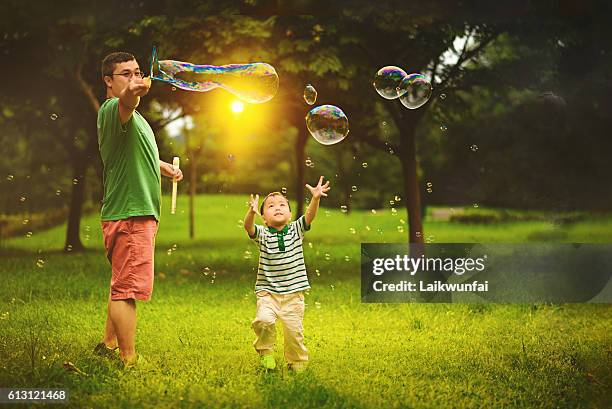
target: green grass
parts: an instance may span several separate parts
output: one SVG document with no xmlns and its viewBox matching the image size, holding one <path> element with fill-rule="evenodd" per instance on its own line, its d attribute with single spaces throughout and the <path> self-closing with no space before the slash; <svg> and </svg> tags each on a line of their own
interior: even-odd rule
<svg viewBox="0 0 612 409">
<path fill-rule="evenodd" d="M 110 268 L 104 257 L 98 215 L 84 218 L 82 226 L 89 252 L 62 254 L 65 226 L 5 241 L 0 252 L 0 386 L 69 388 L 71 407 L 347 407 L 370 408 L 403 407 L 609 407 L 612 391 L 612 307 L 608 305 L 574 305 L 360 304 L 359 247 L 360 242 L 398 242 L 406 240 L 405 213 L 385 211 L 343 213 L 322 208 L 306 238 L 305 252 L 312 288 L 306 298 L 305 335 L 312 362 L 307 372 L 291 377 L 285 370 L 270 374 L 259 373 L 250 324 L 255 315 L 254 283 L 258 249 L 249 241 L 239 221 L 244 217 L 246 196 L 198 196 L 196 240 L 188 239 L 186 198 L 180 198 L 178 215 L 171 216 L 165 201 L 157 242 L 155 291 L 151 302 L 138 304 L 139 320 L 137 346 L 149 363 L 148 368 L 123 373 L 116 363 L 91 355 L 91 350 L 103 332 Z M 434 242 L 523 242 L 527 241 L 612 242 L 612 217 L 599 217 L 560 227 L 544 221 L 515 222 L 496 225 L 470 225 L 435 222 L 426 222 L 424 236 Z M 62 369 L 62 362 L 71 361 L 87 375 L 79 375 Z M 282 339 L 280 329 L 276 356 L 282 363 Z"/>
</svg>

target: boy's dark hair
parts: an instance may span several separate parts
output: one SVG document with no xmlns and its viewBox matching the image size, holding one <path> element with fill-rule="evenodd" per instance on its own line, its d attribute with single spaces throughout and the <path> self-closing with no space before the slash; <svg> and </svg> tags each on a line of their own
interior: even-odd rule
<svg viewBox="0 0 612 409">
<path fill-rule="evenodd" d="M 125 52 L 114 52 L 109 54 L 103 59 L 102 64 L 101 70 L 102 76 L 102 80 L 106 76 L 112 76 L 115 65 L 119 63 L 135 60 L 135 58 L 132 54 Z"/>
<path fill-rule="evenodd" d="M 287 199 L 285 195 L 280 192 L 276 191 L 269 193 L 263 200 L 260 207 L 260 214 L 263 215 L 263 211 L 266 200 L 271 197 L 276 196 L 280 196 L 284 197 L 287 201 L 287 205 L 288 205 L 290 212 L 291 210 L 289 200 Z"/>
</svg>

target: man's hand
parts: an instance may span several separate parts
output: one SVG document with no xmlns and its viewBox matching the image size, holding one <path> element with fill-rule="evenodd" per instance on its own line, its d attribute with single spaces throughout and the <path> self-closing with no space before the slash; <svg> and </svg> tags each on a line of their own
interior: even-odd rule
<svg viewBox="0 0 612 409">
<path fill-rule="evenodd" d="M 329 184 L 330 184 L 328 180 L 324 185 L 323 182 L 324 178 L 325 177 L 321 176 L 317 185 L 313 187 L 307 183 L 306 186 L 310 191 L 312 195 L 313 198 L 319 198 L 322 196 L 327 196 L 326 191 L 327 193 L 330 189 Z"/>
<path fill-rule="evenodd" d="M 150 79 L 147 81 L 136 76 L 135 75 L 129 83 L 128 88 L 133 95 L 137 97 L 141 97 L 145 95 L 150 91 L 151 85 Z"/>
<path fill-rule="evenodd" d="M 176 178 L 177 181 L 181 181 L 183 178 L 183 174 L 180 168 L 175 170 L 172 164 L 166 162 L 160 161 L 160 170 L 162 175 L 171 178 Z"/>
<path fill-rule="evenodd" d="M 249 212 L 256 214 L 261 216 L 259 212 L 258 205 L 259 207 L 259 195 L 257 194 L 256 193 L 255 198 L 251 193 L 250 198 L 250 199 L 248 203 L 249 208 Z"/>
</svg>

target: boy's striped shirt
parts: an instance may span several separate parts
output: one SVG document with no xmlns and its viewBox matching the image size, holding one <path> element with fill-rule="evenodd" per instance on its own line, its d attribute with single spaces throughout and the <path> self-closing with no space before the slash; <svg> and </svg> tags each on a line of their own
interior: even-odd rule
<svg viewBox="0 0 612 409">
<path fill-rule="evenodd" d="M 305 216 L 301 217 L 290 223 L 286 233 L 283 237 L 284 245 L 284 251 L 279 248 L 279 241 L 277 233 L 271 232 L 267 226 L 255 225 L 255 235 L 251 238 L 258 243 L 260 252 L 255 292 L 264 290 L 272 293 L 283 294 L 306 290 L 310 288 L 305 265 L 302 246 L 304 233 L 311 228 L 305 224 Z"/>
</svg>

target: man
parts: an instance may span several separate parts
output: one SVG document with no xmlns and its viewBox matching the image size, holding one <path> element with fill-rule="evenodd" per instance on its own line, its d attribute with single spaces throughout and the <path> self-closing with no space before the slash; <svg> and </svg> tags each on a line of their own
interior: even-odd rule
<svg viewBox="0 0 612 409">
<path fill-rule="evenodd" d="M 150 78 L 143 79 L 143 74 L 133 55 L 123 52 L 114 52 L 105 57 L 102 63 L 102 78 L 107 88 L 107 99 L 99 109 L 97 123 L 99 148 L 104 168 L 104 197 L 101 212 L 102 228 L 107 255 L 112 267 L 112 274 L 104 339 L 93 350 L 100 355 L 113 355 L 113 351 L 119 347 L 121 360 L 127 368 L 134 366 L 139 359 L 135 349 L 136 317 L 136 300 L 145 301 L 150 299 L 153 287 L 154 261 L 154 247 L 160 213 L 161 197 L 161 175 L 181 180 L 183 176 L 181 170 L 175 170 L 171 164 L 161 161 L 153 132 L 146 120 L 136 110 L 141 97 L 147 94 L 151 85 Z"/>
</svg>

